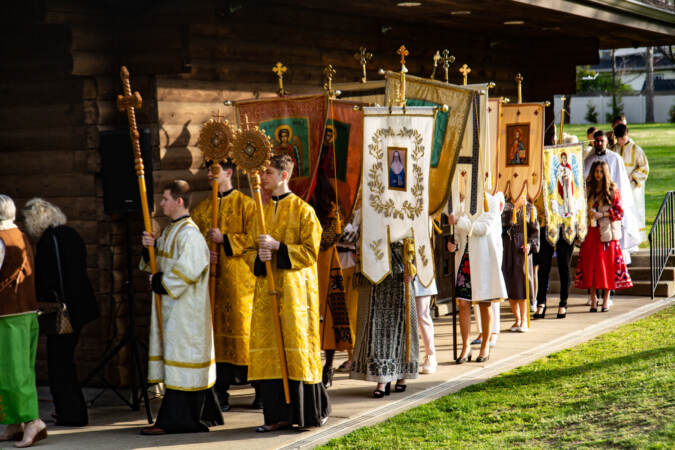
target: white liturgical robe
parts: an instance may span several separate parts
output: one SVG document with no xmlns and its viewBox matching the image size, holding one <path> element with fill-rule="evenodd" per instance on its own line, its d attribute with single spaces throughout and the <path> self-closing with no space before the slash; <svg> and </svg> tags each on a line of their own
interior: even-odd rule
<svg viewBox="0 0 675 450">
<path fill-rule="evenodd" d="M 149 351 L 148 378 L 149 383 L 164 382 L 167 389 L 186 391 L 195 391 L 210 388 L 215 383 L 216 373 L 212 320 L 208 286 L 209 278 L 209 250 L 203 236 L 190 217 L 175 220 L 165 228 L 156 243 L 156 249 L 158 272 L 162 273 L 162 285 L 167 293 L 161 296 L 163 332 L 163 344 L 160 340 L 154 298 L 152 302 L 152 310 Z M 141 260 L 141 270 L 150 271 L 149 264 Z"/>
<path fill-rule="evenodd" d="M 644 150 L 628 137 L 628 141 L 622 146 L 616 143 L 615 150 L 623 159 L 625 168 L 631 185 L 639 230 L 639 234 L 641 242 L 647 241 L 645 219 L 645 185 L 649 172 L 649 166 Z"/>
<path fill-rule="evenodd" d="M 598 155 L 594 152 L 587 157 L 584 162 L 584 178 L 588 177 L 592 164 L 596 161 L 600 160 L 608 163 L 611 179 L 618 186 L 621 198 L 621 202 L 624 213 L 622 221 L 623 233 L 620 245 L 623 250 L 631 249 L 638 246 L 640 242 L 637 214 L 634 204 L 632 188 L 621 156 L 611 150 L 607 149 L 604 155 Z M 624 257 L 626 260 L 626 264 L 630 264 L 628 252 L 624 252 Z"/>
</svg>

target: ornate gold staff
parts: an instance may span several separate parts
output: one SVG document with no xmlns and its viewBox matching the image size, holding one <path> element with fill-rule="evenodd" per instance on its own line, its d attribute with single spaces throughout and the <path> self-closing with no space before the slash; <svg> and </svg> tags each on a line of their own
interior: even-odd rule
<svg viewBox="0 0 675 450">
<path fill-rule="evenodd" d="M 288 93 L 284 90 L 283 83 L 283 79 L 284 75 L 287 71 L 287 67 L 284 66 L 281 62 L 277 62 L 275 66 L 273 67 L 272 71 L 277 75 L 278 79 L 278 95 L 281 97 Z"/>
<path fill-rule="evenodd" d="M 218 183 L 217 178 L 220 172 L 221 168 L 219 163 L 225 160 L 232 146 L 232 142 L 234 138 L 234 132 L 226 119 L 224 122 L 219 121 L 222 117 L 219 110 L 216 116 L 214 116 L 216 120 L 212 119 L 202 125 L 197 145 L 204 154 L 204 159 L 212 161 L 211 172 L 213 177 L 212 184 L 211 200 L 212 206 L 212 215 L 211 228 L 218 228 L 219 203 L 218 200 Z M 211 306 L 212 320 L 215 320 L 215 302 L 216 270 L 217 264 L 211 264 L 210 273 L 209 287 Z M 209 242 L 209 247 L 210 251 L 216 251 L 217 245 L 213 242 Z"/>
<path fill-rule="evenodd" d="M 361 83 L 367 83 L 367 77 L 366 66 L 368 62 L 372 59 L 373 55 L 372 53 L 367 51 L 365 47 L 361 46 L 358 52 L 354 54 L 354 58 L 359 61 L 362 68 L 362 74 Z"/>
<path fill-rule="evenodd" d="M 403 244 L 404 277 L 414 277 L 416 274 L 416 269 L 414 264 L 415 248 L 414 242 L 412 238 L 405 238 Z M 411 306 L 410 282 L 404 280 L 405 286 L 405 309 L 406 313 L 405 322 L 406 348 L 406 360 L 407 362 L 411 361 L 411 343 L 410 334 L 411 320 L 410 316 Z"/>
<path fill-rule="evenodd" d="M 524 79 L 520 73 L 518 73 L 515 78 L 515 80 L 517 84 L 517 103 L 520 104 L 522 103 L 522 83 Z"/>
<path fill-rule="evenodd" d="M 401 66 L 400 77 L 399 102 L 399 106 L 405 106 L 406 102 L 406 90 L 405 75 L 408 71 L 405 65 L 405 59 L 409 54 L 409 52 L 404 45 L 402 45 L 397 51 L 401 58 L 400 59 Z"/>
<path fill-rule="evenodd" d="M 453 55 L 449 55 L 449 51 L 448 49 L 444 49 L 442 53 L 442 58 L 444 73 L 444 79 L 447 84 L 449 81 L 449 65 L 455 61 L 455 57 Z"/>
<path fill-rule="evenodd" d="M 525 253 L 524 263 L 525 275 L 526 301 L 526 307 L 527 323 L 528 329 L 530 326 L 530 301 L 529 280 L 528 261 L 529 251 Z M 527 198 L 525 193 L 524 196 L 525 201 L 523 207 L 523 223 L 524 241 L 524 245 L 527 246 Z"/>
<path fill-rule="evenodd" d="M 461 68 L 459 70 L 463 77 L 463 85 L 467 85 L 468 83 L 468 75 L 471 71 L 471 70 L 467 64 L 463 64 Z"/>
<path fill-rule="evenodd" d="M 563 96 L 561 96 L 561 115 L 560 132 L 560 136 L 559 143 L 563 143 L 563 134 L 565 115 L 565 102 L 566 98 L 563 94 Z"/>
<path fill-rule="evenodd" d="M 266 230 L 260 186 L 260 174 L 269 163 L 269 159 L 272 152 L 271 142 L 264 132 L 257 127 L 249 128 L 248 117 L 245 118 L 246 129 L 238 131 L 234 139 L 231 155 L 234 162 L 243 173 L 248 173 L 248 178 L 256 205 L 258 221 L 261 234 L 266 234 Z M 274 325 L 277 341 L 285 399 L 286 403 L 290 405 L 290 400 L 287 363 L 284 347 L 277 295 L 271 262 L 266 260 L 265 265 L 270 297 L 272 301 L 273 315 L 272 321 Z"/>
<path fill-rule="evenodd" d="M 135 108 L 142 108 L 142 99 L 140 93 L 137 91 L 132 94 L 130 83 L 130 75 L 126 66 L 122 66 L 120 72 L 120 76 L 122 83 L 124 95 L 117 95 L 117 105 L 120 113 L 126 110 L 129 124 L 131 141 L 133 150 L 135 167 L 138 180 L 139 191 L 145 230 L 147 233 L 152 234 L 149 209 L 147 199 L 147 193 L 144 175 L 144 168 L 139 140 L 140 136 L 137 127 L 135 113 Z M 162 321 L 161 298 L 160 294 L 155 294 L 155 307 L 157 315 L 158 328 L 161 346 L 163 341 L 163 326 Z M 149 256 L 151 270 L 153 274 L 157 272 L 157 267 L 155 257 L 154 247 L 147 247 Z"/>
</svg>

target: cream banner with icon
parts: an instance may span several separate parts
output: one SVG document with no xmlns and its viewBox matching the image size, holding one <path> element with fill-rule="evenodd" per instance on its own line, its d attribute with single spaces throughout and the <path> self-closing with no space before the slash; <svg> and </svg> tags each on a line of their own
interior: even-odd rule
<svg viewBox="0 0 675 450">
<path fill-rule="evenodd" d="M 370 281 L 376 284 L 382 281 L 391 271 L 390 243 L 407 238 L 414 238 L 416 269 L 420 281 L 426 288 L 434 279 L 433 251 L 428 229 L 429 223 L 428 184 L 432 139 L 436 109 L 432 107 L 366 107 L 364 111 L 364 145 L 362 173 L 362 216 L 361 271 Z"/>
</svg>

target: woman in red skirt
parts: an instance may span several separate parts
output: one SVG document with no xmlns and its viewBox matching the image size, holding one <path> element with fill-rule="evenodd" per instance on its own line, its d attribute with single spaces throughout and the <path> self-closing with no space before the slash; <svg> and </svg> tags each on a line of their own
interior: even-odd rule
<svg viewBox="0 0 675 450">
<path fill-rule="evenodd" d="M 626 266 L 619 243 L 621 236 L 621 220 L 624 214 L 621 204 L 621 200 L 618 188 L 612 181 L 607 163 L 597 160 L 592 166 L 586 182 L 588 201 L 588 216 L 590 220 L 590 225 L 588 233 L 582 244 L 579 255 L 575 280 L 575 287 L 583 289 L 590 289 L 591 306 L 590 311 L 597 312 L 597 306 L 596 289 L 604 289 L 602 312 L 609 311 L 608 299 L 611 290 L 624 289 L 629 288 L 633 285 Z"/>
</svg>

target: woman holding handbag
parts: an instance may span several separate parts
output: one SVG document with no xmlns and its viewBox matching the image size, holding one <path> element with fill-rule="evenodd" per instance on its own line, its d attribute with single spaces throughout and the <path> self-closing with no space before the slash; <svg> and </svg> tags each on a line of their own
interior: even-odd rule
<svg viewBox="0 0 675 450">
<path fill-rule="evenodd" d="M 627 269 L 619 243 L 621 236 L 621 220 L 624 214 L 621 205 L 621 199 L 618 187 L 611 180 L 608 164 L 602 161 L 595 161 L 592 166 L 586 181 L 590 224 L 587 235 L 581 246 L 575 279 L 575 287 L 583 289 L 590 289 L 591 312 L 597 312 L 597 300 L 596 293 L 597 289 L 604 289 L 602 312 L 609 311 L 608 299 L 611 290 L 631 288 L 633 284 Z"/>
<path fill-rule="evenodd" d="M 50 390 L 54 403 L 56 425 L 68 426 L 83 426 L 88 424 L 88 415 L 84 397 L 79 382 L 74 360 L 74 354 L 82 327 L 99 317 L 98 305 L 86 269 L 86 250 L 83 240 L 77 231 L 66 225 L 66 217 L 58 207 L 40 198 L 33 198 L 26 203 L 23 211 L 27 232 L 37 243 L 35 263 L 35 282 L 37 298 L 42 301 L 54 301 L 66 303 L 67 315 L 72 327 L 72 332 L 65 327 L 51 331 L 57 334 L 48 334 L 47 341 L 48 371 Z"/>
</svg>

